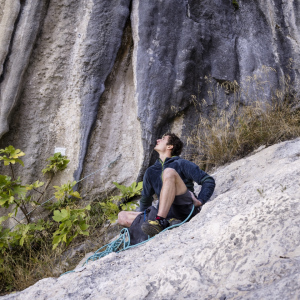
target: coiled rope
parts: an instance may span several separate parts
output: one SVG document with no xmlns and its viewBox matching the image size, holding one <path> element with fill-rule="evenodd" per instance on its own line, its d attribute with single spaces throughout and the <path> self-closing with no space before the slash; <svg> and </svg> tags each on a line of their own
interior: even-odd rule
<svg viewBox="0 0 300 300">
<path fill-rule="evenodd" d="M 98 249 L 93 255 L 88 258 L 82 266 L 83 268 L 90 261 L 94 261 L 104 257 L 111 253 L 115 252 L 116 253 L 139 246 L 147 242 L 156 237 L 156 236 L 151 237 L 153 238 L 148 237 L 148 239 L 144 241 L 134 245 L 130 245 L 130 236 L 129 232 L 127 228 L 123 228 L 120 233 L 118 238 L 110 243 L 107 244 Z M 183 224 L 188 221 L 190 217 L 191 217 L 194 210 L 194 206 L 193 206 L 191 211 L 187 218 L 183 221 L 181 223 L 170 226 L 163 230 L 158 234 L 160 234 L 166 231 L 179 226 Z M 66 274 L 76 272 L 76 270 L 72 270 L 64 273 L 59 276 L 62 276 Z M 78 271 L 82 271 L 81 267 Z"/>
</svg>

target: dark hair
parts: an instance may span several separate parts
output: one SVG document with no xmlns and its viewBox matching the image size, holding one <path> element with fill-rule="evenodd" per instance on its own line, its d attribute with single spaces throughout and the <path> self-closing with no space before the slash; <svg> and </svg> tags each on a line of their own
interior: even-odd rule
<svg viewBox="0 0 300 300">
<path fill-rule="evenodd" d="M 167 145 L 172 145 L 173 147 L 171 154 L 173 156 L 177 156 L 181 154 L 183 146 L 183 142 L 180 140 L 178 136 L 177 136 L 173 133 L 168 132 L 163 135 L 169 137 L 168 140 Z"/>
</svg>

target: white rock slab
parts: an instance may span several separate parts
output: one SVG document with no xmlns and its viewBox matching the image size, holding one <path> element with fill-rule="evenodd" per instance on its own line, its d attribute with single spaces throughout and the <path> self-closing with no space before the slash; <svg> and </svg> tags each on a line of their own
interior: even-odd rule
<svg viewBox="0 0 300 300">
<path fill-rule="evenodd" d="M 117 254 L 113 253 L 102 259 L 88 264 L 85 269 L 56 278 L 48 278 L 41 280 L 34 285 L 21 292 L 1 297 L 5 299 L 123 299 L 261 299 L 267 300 L 300 299 L 300 206 L 299 202 L 300 188 L 300 138 L 272 146 L 217 170 L 214 176 L 217 184 L 215 195 L 211 201 L 205 205 L 201 213 L 188 223 L 178 228 L 162 234 L 142 246 Z"/>
</svg>

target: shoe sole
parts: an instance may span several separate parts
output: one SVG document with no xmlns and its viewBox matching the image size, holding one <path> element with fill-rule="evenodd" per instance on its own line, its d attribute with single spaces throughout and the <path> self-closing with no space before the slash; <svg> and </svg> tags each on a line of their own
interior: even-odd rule
<svg viewBox="0 0 300 300">
<path fill-rule="evenodd" d="M 163 230 L 160 230 L 154 226 L 153 226 L 149 224 L 146 223 L 142 224 L 141 228 L 143 232 L 151 237 L 152 237 L 161 232 Z"/>
<path fill-rule="evenodd" d="M 182 223 L 183 222 L 179 220 L 177 221 L 171 222 L 170 225 L 171 226 L 177 225 Z"/>
</svg>

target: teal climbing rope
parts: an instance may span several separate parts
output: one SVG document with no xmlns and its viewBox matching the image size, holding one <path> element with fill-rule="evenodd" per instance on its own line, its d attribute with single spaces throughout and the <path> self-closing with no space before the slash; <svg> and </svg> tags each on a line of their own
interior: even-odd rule
<svg viewBox="0 0 300 300">
<path fill-rule="evenodd" d="M 130 245 L 130 236 L 129 232 L 127 228 L 123 228 L 120 233 L 118 238 L 110 243 L 107 244 L 98 249 L 93 255 L 88 258 L 82 266 L 86 265 L 90 261 L 94 261 L 104 257 L 113 252 L 118 253 L 141 245 L 156 237 L 156 236 L 149 238 L 146 240 L 135 245 Z M 194 210 L 194 205 L 190 213 L 186 219 L 180 223 L 168 227 L 159 233 L 160 234 L 166 231 L 176 227 L 180 226 L 188 221 L 190 217 L 191 217 Z M 75 272 L 74 270 L 63 273 L 61 276 L 70 273 Z"/>
</svg>

